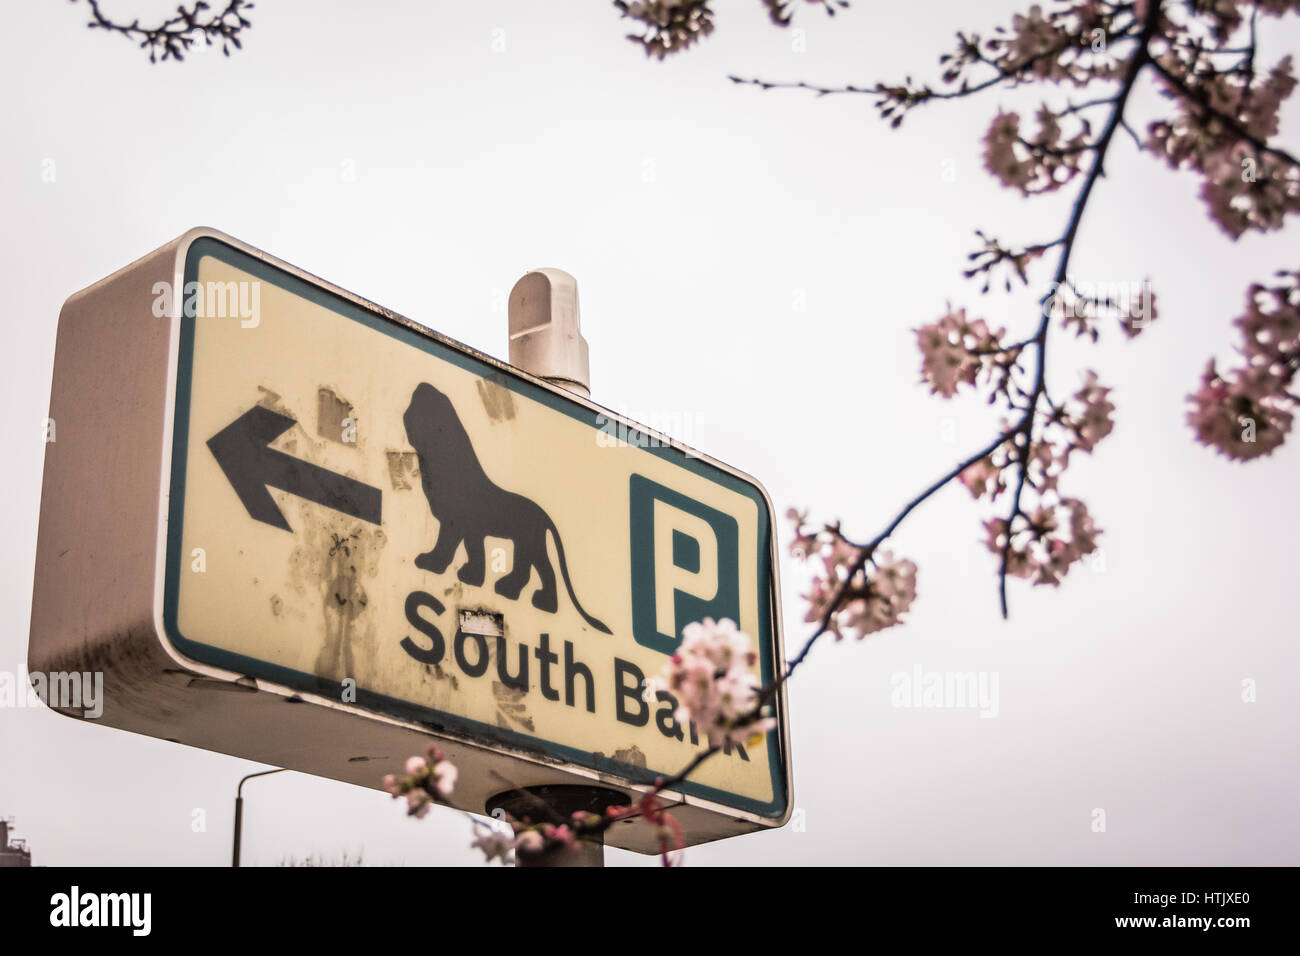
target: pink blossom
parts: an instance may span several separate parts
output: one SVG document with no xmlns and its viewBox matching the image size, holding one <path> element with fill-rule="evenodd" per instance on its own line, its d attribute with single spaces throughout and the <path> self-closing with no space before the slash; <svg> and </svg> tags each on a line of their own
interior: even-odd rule
<svg viewBox="0 0 1300 956">
<path fill-rule="evenodd" d="M 906 559 L 895 560 L 891 552 L 885 551 L 873 558 L 874 572 L 869 575 L 866 593 L 851 604 L 847 614 L 847 627 L 860 637 L 901 623 L 902 615 L 908 611 L 916 596 L 916 564 Z"/>
<path fill-rule="evenodd" d="M 1266 456 L 1282 444 L 1291 428 L 1296 399 L 1292 384 L 1300 366 L 1300 270 L 1279 273 L 1279 283 L 1272 286 L 1254 284 L 1248 291 L 1246 312 L 1234 322 L 1242 335 L 1241 351 L 1245 365 L 1225 374 L 1220 374 L 1211 360 L 1204 371 L 1199 389 L 1189 397 L 1188 419 L 1198 440 L 1233 460 L 1249 460 Z"/>
<path fill-rule="evenodd" d="M 545 844 L 545 840 L 541 833 L 533 829 L 528 829 L 518 834 L 514 844 L 516 851 L 527 854 L 534 854 L 540 852 Z"/>
<path fill-rule="evenodd" d="M 440 796 L 446 798 L 451 795 L 458 775 L 458 771 L 454 764 L 444 759 L 442 759 L 433 767 L 432 774 L 436 781 L 435 788 Z"/>
<path fill-rule="evenodd" d="M 382 779 L 382 787 L 395 798 L 405 797 L 407 801 L 407 811 L 410 816 L 423 817 L 435 802 L 448 800 L 452 792 L 458 772 L 454 764 L 447 760 L 435 744 L 429 746 L 426 756 L 412 756 L 405 762 L 403 775 L 386 774 Z"/>
<path fill-rule="evenodd" d="M 786 518 L 792 523 L 795 536 L 789 547 L 789 554 L 798 560 L 805 560 L 814 554 L 819 548 L 819 536 L 818 532 L 806 528 L 807 512 L 789 508 L 786 513 Z"/>
<path fill-rule="evenodd" d="M 752 712 L 757 708 L 759 684 L 754 671 L 758 657 L 751 647 L 751 638 L 728 619 L 716 622 L 711 617 L 684 627 L 682 641 L 677 651 L 665 664 L 659 683 L 678 700 L 676 719 L 682 723 L 693 722 L 707 737 L 711 746 L 742 742 L 771 728 L 775 721 L 753 717 Z"/>
<path fill-rule="evenodd" d="M 1293 416 L 1282 403 L 1286 400 L 1276 394 L 1280 382 L 1265 370 L 1262 374 L 1246 369 L 1238 370 L 1230 380 L 1220 377 L 1212 360 L 1203 373 L 1201 387 L 1188 398 L 1192 405 L 1187 417 L 1198 441 L 1212 447 L 1230 459 L 1244 461 L 1268 455 L 1281 445 L 1290 429 Z"/>
<path fill-rule="evenodd" d="M 644 28 L 642 34 L 628 34 L 628 38 L 643 47 L 647 56 L 662 60 L 667 56 L 686 49 L 711 34 L 714 28 L 713 13 L 705 0 L 631 0 L 621 6 L 623 16 L 640 22 Z"/>
<path fill-rule="evenodd" d="M 1031 135 L 1022 132 L 1020 115 L 1014 112 L 1000 112 L 996 114 L 985 136 L 984 164 L 987 170 L 1005 185 L 1028 195 L 1051 192 L 1066 184 L 1080 172 L 1080 159 L 1086 155 L 1087 136 L 1090 131 L 1086 124 L 1075 122 L 1072 135 L 1067 136 L 1061 124 L 1061 116 L 1044 104 L 1035 115 L 1037 130 Z"/>
<path fill-rule="evenodd" d="M 1173 168 L 1192 168 L 1203 175 L 1201 195 L 1213 220 L 1231 237 L 1237 239 L 1248 230 L 1267 231 L 1280 229 L 1285 215 L 1300 211 L 1300 168 L 1255 146 L 1248 138 L 1265 141 L 1277 132 L 1280 106 L 1296 89 L 1291 56 L 1285 57 L 1270 70 L 1263 82 L 1235 71 L 1210 73 L 1194 69 L 1172 48 L 1158 59 L 1159 65 L 1218 112 L 1232 118 L 1250 137 L 1244 137 L 1234 128 L 1212 116 L 1167 79 L 1160 79 L 1162 93 L 1176 103 L 1175 116 L 1149 124 L 1148 146 Z"/>
<path fill-rule="evenodd" d="M 994 498 L 1004 486 L 1001 481 L 1002 470 L 994 464 L 991 456 L 986 456 L 963 470 L 959 475 L 959 479 L 975 498 L 979 498 L 990 492 Z"/>
<path fill-rule="evenodd" d="M 985 362 L 997 347 L 1003 332 L 991 333 L 986 323 L 980 319 L 967 319 L 964 309 L 950 310 L 938 320 L 917 330 L 918 344 L 922 353 L 922 380 L 930 385 L 932 392 L 946 398 L 955 395 L 961 383 L 974 385 Z"/>
<path fill-rule="evenodd" d="M 566 823 L 561 825 L 552 827 L 547 829 L 546 835 L 549 841 L 561 846 L 570 847 L 576 845 L 577 839 L 576 835 Z"/>
<path fill-rule="evenodd" d="M 1065 45 L 1065 35 L 1049 19 L 1043 16 L 1042 8 L 1035 3 L 1025 15 L 1017 14 L 1012 16 L 1011 31 L 1012 37 L 1008 46 L 1008 54 L 1002 62 L 1004 69 L 1021 67 L 1033 60 L 1032 70 L 1043 79 L 1060 75 L 1054 57 L 1042 56 Z"/>
<path fill-rule="evenodd" d="M 1072 447 L 1090 453 L 1102 439 L 1109 435 L 1113 428 L 1112 415 L 1116 408 L 1109 398 L 1110 389 L 1099 384 L 1095 373 L 1090 370 L 1085 373 L 1084 385 L 1074 394 L 1074 404 L 1067 422 L 1073 433 Z"/>
<path fill-rule="evenodd" d="M 1017 515 L 1011 527 L 1011 538 L 1008 544 L 1008 525 L 1005 518 L 994 518 L 985 522 L 986 547 L 1000 558 L 1005 548 L 1007 575 L 1029 580 L 1036 585 L 1058 585 L 1071 566 L 1096 550 L 1099 532 L 1083 501 L 1073 498 L 1062 498 L 1053 494 L 1048 496 L 1049 502 L 1041 503 L 1029 513 Z"/>
<path fill-rule="evenodd" d="M 1028 193 L 1028 186 L 1033 178 L 1033 168 L 1020 154 L 1020 116 L 1014 112 L 999 112 L 994 118 L 985 136 L 984 164 L 986 169 L 1005 185 Z"/>
<path fill-rule="evenodd" d="M 823 555 L 824 573 L 814 578 L 806 598 L 810 604 L 804 620 L 811 623 L 827 619 L 827 629 L 839 638 L 847 634 L 860 639 L 871 633 L 902 623 L 902 616 L 910 607 L 916 596 L 916 565 L 908 560 L 894 560 L 892 553 L 886 551 L 876 554 L 859 569 L 853 570 L 860 556 L 859 550 L 841 541 L 840 546 L 829 550 Z M 831 606 L 843 585 L 837 608 L 831 613 Z"/>
</svg>

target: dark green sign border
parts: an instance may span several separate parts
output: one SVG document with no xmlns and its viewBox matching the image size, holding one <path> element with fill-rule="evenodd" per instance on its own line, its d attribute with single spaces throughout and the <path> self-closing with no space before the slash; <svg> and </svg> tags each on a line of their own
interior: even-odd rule
<svg viewBox="0 0 1300 956">
<path fill-rule="evenodd" d="M 186 317 L 181 309 L 163 617 L 167 637 L 178 650 L 198 662 L 325 697 L 341 698 L 343 684 L 190 640 L 180 633 L 177 620 L 196 318 Z M 490 380 L 600 431 L 596 418 L 604 415 L 504 371 L 465 349 L 451 346 L 365 308 L 216 239 L 204 236 L 192 242 L 186 254 L 184 282 L 197 281 L 199 260 L 207 255 L 455 366 Z M 512 748 L 529 750 L 618 776 L 637 784 L 653 784 L 656 778 L 673 774 L 680 767 L 652 770 L 593 755 L 587 752 L 359 688 L 355 690 L 358 706 L 470 740 L 496 740 Z M 657 444 L 642 449 L 753 500 L 759 512 L 759 595 L 769 598 L 760 602 L 759 653 L 763 684 L 772 681 L 774 657 L 771 623 L 771 530 L 766 500 L 760 490 L 742 479 L 670 446 Z M 776 820 L 785 814 L 787 798 L 777 732 L 766 734 L 774 800 L 762 802 L 688 780 L 676 789 L 728 807 Z M 641 432 L 630 432 L 638 440 Z"/>
</svg>

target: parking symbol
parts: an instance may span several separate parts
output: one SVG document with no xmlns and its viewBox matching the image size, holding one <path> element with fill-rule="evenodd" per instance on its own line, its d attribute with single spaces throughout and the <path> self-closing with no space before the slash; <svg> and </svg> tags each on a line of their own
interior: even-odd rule
<svg viewBox="0 0 1300 956">
<path fill-rule="evenodd" d="M 630 477 L 631 556 L 633 635 L 637 643 L 670 655 L 676 652 L 684 625 L 706 618 L 739 620 L 738 525 L 733 517 L 635 473 Z"/>
</svg>

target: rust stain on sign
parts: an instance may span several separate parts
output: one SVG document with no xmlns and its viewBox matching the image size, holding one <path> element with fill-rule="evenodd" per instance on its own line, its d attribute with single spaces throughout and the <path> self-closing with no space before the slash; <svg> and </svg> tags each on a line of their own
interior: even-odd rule
<svg viewBox="0 0 1300 956">
<path fill-rule="evenodd" d="M 376 640 L 373 616 L 366 613 L 371 604 L 366 585 L 378 574 L 378 555 L 387 542 L 383 529 L 360 525 L 341 516 L 336 519 L 319 522 L 308 522 L 301 532 L 302 540 L 290 557 L 288 583 L 307 599 L 307 609 L 314 602 L 320 616 L 322 641 L 316 654 L 315 671 L 322 676 L 341 681 L 350 677 L 361 687 L 372 683 Z"/>
<path fill-rule="evenodd" d="M 382 547 L 383 531 L 353 531 L 350 535 L 331 534 L 331 543 L 325 559 L 325 580 L 323 609 L 325 621 L 325 642 L 317 659 L 316 673 L 341 679 L 358 674 L 358 657 L 372 658 L 364 649 L 353 645 L 370 634 L 354 634 L 354 624 L 367 608 L 369 601 L 363 582 L 365 577 L 373 577 L 377 569 L 373 556 L 367 553 L 375 545 Z"/>
<path fill-rule="evenodd" d="M 498 726 L 510 729 L 521 729 L 531 732 L 535 730 L 534 719 L 527 713 L 526 690 L 493 680 L 492 690 L 496 705 L 496 722 Z"/>
</svg>

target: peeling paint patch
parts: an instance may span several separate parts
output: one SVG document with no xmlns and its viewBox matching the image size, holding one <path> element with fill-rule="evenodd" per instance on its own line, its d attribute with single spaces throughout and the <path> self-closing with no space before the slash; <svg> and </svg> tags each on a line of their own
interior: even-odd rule
<svg viewBox="0 0 1300 956">
<path fill-rule="evenodd" d="M 490 637 L 504 635 L 504 622 L 503 615 L 488 608 L 478 608 L 468 609 L 462 608 L 457 610 L 459 629 L 465 633 Z"/>
<path fill-rule="evenodd" d="M 646 755 L 635 744 L 628 748 L 616 750 L 614 754 L 614 760 L 621 763 L 641 768 L 647 767 Z"/>
<path fill-rule="evenodd" d="M 514 419 L 516 412 L 516 408 L 513 395 L 511 391 L 498 383 L 487 379 L 479 379 L 476 383 L 477 390 L 486 412 L 493 423 Z"/>
<path fill-rule="evenodd" d="M 257 404 L 283 415 L 296 419 L 292 412 L 284 405 L 280 394 L 270 389 L 263 386 L 258 386 L 258 390 L 261 394 L 258 400 Z"/>
<path fill-rule="evenodd" d="M 418 464 L 416 453 L 412 451 L 388 450 L 386 453 L 391 487 L 395 490 L 408 490 L 412 488 L 417 480 Z"/>
<path fill-rule="evenodd" d="M 323 386 L 318 389 L 317 416 L 317 434 L 321 437 L 342 444 L 356 444 L 345 440 L 345 431 L 348 427 L 345 420 L 355 423 L 354 409 L 351 403 L 335 393 L 332 389 Z"/>
</svg>

